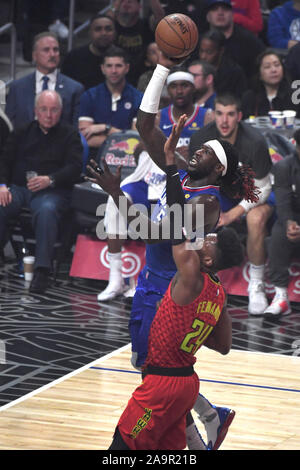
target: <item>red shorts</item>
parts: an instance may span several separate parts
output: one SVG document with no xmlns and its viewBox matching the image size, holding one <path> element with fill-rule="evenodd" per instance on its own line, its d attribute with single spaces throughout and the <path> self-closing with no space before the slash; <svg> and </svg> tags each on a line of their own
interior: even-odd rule
<svg viewBox="0 0 300 470">
<path fill-rule="evenodd" d="M 187 377 L 174 377 L 148 374 L 141 385 L 135 390 L 127 406 L 119 420 L 118 427 L 124 441 L 131 450 L 183 450 L 186 446 L 186 415 L 192 409 L 198 395 L 199 389 L 199 379 L 196 373 Z"/>
</svg>

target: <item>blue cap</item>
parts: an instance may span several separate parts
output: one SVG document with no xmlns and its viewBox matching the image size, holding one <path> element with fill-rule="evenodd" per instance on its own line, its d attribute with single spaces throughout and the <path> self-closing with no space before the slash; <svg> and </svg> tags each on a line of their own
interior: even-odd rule
<svg viewBox="0 0 300 470">
<path fill-rule="evenodd" d="M 232 9 L 231 0 L 206 0 L 206 7 L 209 11 L 209 9 L 217 4 L 223 4 L 228 7 Z"/>
</svg>

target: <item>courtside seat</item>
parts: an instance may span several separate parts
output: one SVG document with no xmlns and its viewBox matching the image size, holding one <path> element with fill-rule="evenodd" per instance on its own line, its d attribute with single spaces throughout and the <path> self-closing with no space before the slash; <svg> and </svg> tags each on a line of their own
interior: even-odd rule
<svg viewBox="0 0 300 470">
<path fill-rule="evenodd" d="M 134 153 L 136 148 L 140 141 L 140 137 L 137 131 L 129 130 L 111 134 L 107 139 L 102 149 L 100 149 L 96 159 L 97 163 L 101 166 L 101 160 L 104 158 L 109 168 L 114 173 L 118 166 L 122 166 L 121 181 L 135 170 L 136 166 L 136 159 Z M 84 181 L 74 186 L 72 197 L 72 206 L 76 223 L 84 232 L 88 230 L 95 231 L 96 226 L 99 219 L 96 214 L 98 206 L 107 202 L 108 195 L 100 186 L 88 181 Z"/>
<path fill-rule="evenodd" d="M 24 206 L 17 218 L 13 218 L 8 221 L 8 239 L 10 242 L 15 254 L 17 262 L 21 267 L 22 264 L 22 260 L 26 253 L 34 255 L 36 241 L 32 226 L 32 216 L 30 210 Z M 53 279 L 55 282 L 61 265 L 72 245 L 74 233 L 74 226 L 73 219 L 74 215 L 71 208 L 65 215 L 59 227 L 59 236 L 54 248 L 55 249 L 52 270 Z"/>
</svg>

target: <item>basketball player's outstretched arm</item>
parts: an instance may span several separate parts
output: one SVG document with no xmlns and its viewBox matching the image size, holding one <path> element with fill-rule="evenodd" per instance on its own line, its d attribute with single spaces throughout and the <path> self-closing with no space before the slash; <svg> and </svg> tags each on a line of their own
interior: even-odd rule
<svg viewBox="0 0 300 470">
<path fill-rule="evenodd" d="M 104 158 L 103 157 L 102 162 L 103 169 L 98 167 L 98 165 L 92 158 L 87 166 L 87 169 L 92 177 L 86 177 L 85 179 L 97 184 L 112 197 L 121 214 L 130 226 L 131 222 L 135 222 L 138 220 L 140 224 L 143 224 L 144 229 L 144 233 L 148 235 L 148 238 L 144 236 L 143 241 L 148 244 L 157 243 L 163 239 L 164 227 L 164 223 L 168 223 L 164 219 L 159 223 L 153 222 L 148 216 L 148 215 L 136 208 L 136 210 L 130 210 L 134 205 L 125 195 L 121 188 L 121 166 L 118 167 L 115 173 L 111 172 Z M 141 233 L 139 233 L 139 238 L 141 238 Z M 134 231 L 133 227 L 130 228 Z"/>
<path fill-rule="evenodd" d="M 158 112 L 161 95 L 164 85 L 169 73 L 169 69 L 180 62 L 178 59 L 169 59 L 160 52 L 159 55 L 159 62 L 145 91 L 138 114 L 136 126 L 141 138 L 144 143 L 149 154 L 152 159 L 161 169 L 165 170 L 165 162 L 164 145 L 166 141 L 166 137 L 159 127 L 156 124 L 156 116 Z M 186 168 L 186 163 L 184 159 L 180 154 L 176 154 L 176 163 L 179 168 Z"/>
<path fill-rule="evenodd" d="M 146 148 L 152 160 L 164 171 L 165 166 L 164 161 L 164 154 L 163 149 L 166 138 L 161 129 L 156 126 L 155 122 L 156 114 L 147 113 L 143 111 L 139 110 L 136 123 L 137 129 Z"/>
<path fill-rule="evenodd" d="M 187 115 L 183 115 L 178 119 L 178 124 L 173 126 L 171 134 L 167 140 L 164 147 L 167 181 L 166 185 L 167 201 L 168 207 L 171 209 L 176 206 L 181 206 L 181 211 L 177 211 L 182 217 L 170 217 L 170 227 L 173 257 L 177 268 L 177 273 L 172 285 L 172 297 L 175 303 L 182 305 L 190 303 L 201 292 L 203 283 L 202 277 L 200 274 L 200 260 L 197 252 L 193 249 L 189 249 L 188 242 L 183 232 L 184 224 L 184 210 L 185 200 L 181 185 L 180 179 L 177 171 L 177 167 L 174 163 L 174 153 L 182 129 L 187 119 Z"/>
</svg>

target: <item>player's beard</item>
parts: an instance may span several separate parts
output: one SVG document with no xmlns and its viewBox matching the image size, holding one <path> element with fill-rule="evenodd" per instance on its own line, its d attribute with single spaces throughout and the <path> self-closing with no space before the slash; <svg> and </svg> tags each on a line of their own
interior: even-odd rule
<svg viewBox="0 0 300 470">
<path fill-rule="evenodd" d="M 200 165 L 199 166 L 194 168 L 188 167 L 187 172 L 189 176 L 192 180 L 199 180 L 208 177 L 212 172 L 214 168 L 215 163 L 214 162 L 208 163 Z"/>
<path fill-rule="evenodd" d="M 188 172 L 187 170 L 189 177 L 193 180 L 199 180 L 204 178 L 210 175 L 211 171 L 212 170 L 204 169 L 206 168 L 199 170 L 195 168 L 196 169 L 188 169 Z"/>
</svg>

